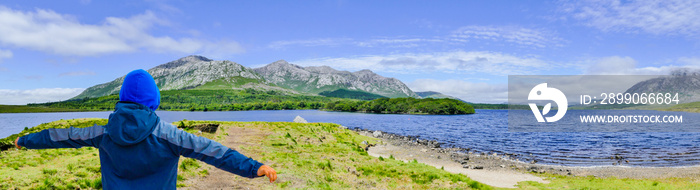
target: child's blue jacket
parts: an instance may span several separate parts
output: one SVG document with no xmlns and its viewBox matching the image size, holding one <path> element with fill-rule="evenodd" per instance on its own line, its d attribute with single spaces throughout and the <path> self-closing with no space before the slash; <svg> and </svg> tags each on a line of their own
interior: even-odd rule
<svg viewBox="0 0 700 190">
<path fill-rule="evenodd" d="M 104 189 L 176 189 L 178 162 L 180 155 L 200 160 L 223 170 L 242 176 L 252 178 L 257 176 L 257 170 L 262 164 L 212 140 L 185 132 L 168 123 L 161 121 L 154 111 L 160 103 L 160 95 L 153 79 L 149 74 L 142 70 L 136 70 L 127 75 L 123 84 L 120 96 L 121 101 L 116 104 L 114 113 L 110 114 L 108 124 L 104 126 L 96 126 L 84 128 L 48 129 L 40 132 L 24 136 L 19 139 L 18 145 L 31 149 L 64 148 L 79 148 L 85 146 L 98 147 L 101 166 L 102 184 Z M 123 96 L 125 92 L 134 93 Z M 137 100 L 132 100 L 125 97 L 131 97 Z M 157 97 L 144 97 L 142 96 L 159 96 Z"/>
</svg>

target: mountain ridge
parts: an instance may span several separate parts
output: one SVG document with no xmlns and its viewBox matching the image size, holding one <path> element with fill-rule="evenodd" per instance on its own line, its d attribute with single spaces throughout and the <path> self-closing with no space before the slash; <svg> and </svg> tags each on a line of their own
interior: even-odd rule
<svg viewBox="0 0 700 190">
<path fill-rule="evenodd" d="M 295 90 L 317 94 L 326 91 L 331 91 L 339 89 L 358 90 L 389 97 L 420 97 L 398 79 L 385 77 L 377 74 L 368 69 L 353 72 L 336 70 L 328 66 L 312 66 L 304 67 L 289 63 L 283 60 L 279 60 L 265 66 L 253 69 L 260 74 L 267 80 L 277 85 Z"/>
<path fill-rule="evenodd" d="M 678 92 L 678 98 L 681 103 L 695 102 L 700 101 L 700 72 L 696 71 L 680 70 L 672 71 L 670 76 L 663 76 L 639 82 L 626 90 L 625 93 L 639 93 L 637 94 L 646 93 L 670 93 L 674 95 Z"/>
<path fill-rule="evenodd" d="M 279 60 L 258 68 L 249 68 L 234 62 L 226 60 L 214 60 L 198 55 L 191 55 L 159 65 L 147 70 L 153 77 L 160 90 L 181 90 L 197 88 L 246 89 L 251 88 L 255 89 L 274 90 L 292 94 L 304 93 L 315 95 L 324 92 L 342 89 L 363 91 L 389 97 L 420 97 L 398 79 L 385 77 L 377 74 L 368 69 L 353 72 L 336 70 L 328 66 L 316 66 L 304 67 L 289 63 L 284 60 Z M 90 87 L 72 99 L 95 98 L 118 93 L 125 76 L 121 76 L 115 80 Z"/>
<path fill-rule="evenodd" d="M 230 61 L 216 61 L 200 56 L 196 56 L 192 55 L 151 68 L 147 70 L 153 77 L 160 90 L 176 90 L 193 88 L 218 79 L 238 77 L 248 78 L 262 81 L 262 77 L 251 69 Z M 99 97 L 108 95 L 118 93 L 125 76 L 122 76 L 112 81 L 94 86 L 88 88 L 80 94 L 72 99 L 89 98 Z"/>
</svg>

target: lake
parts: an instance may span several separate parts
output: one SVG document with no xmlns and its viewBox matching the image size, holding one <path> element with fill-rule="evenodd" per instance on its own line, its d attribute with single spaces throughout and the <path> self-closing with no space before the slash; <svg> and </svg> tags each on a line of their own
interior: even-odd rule
<svg viewBox="0 0 700 190">
<path fill-rule="evenodd" d="M 688 166 L 700 164 L 700 133 L 688 132 L 508 132 L 508 110 L 476 110 L 477 114 L 467 115 L 452 115 L 448 116 L 434 115 L 365 114 L 361 113 L 332 112 L 312 110 L 280 110 L 278 111 L 242 111 L 220 112 L 184 112 L 158 111 L 157 114 L 165 121 L 172 122 L 184 119 L 193 120 L 248 121 L 291 121 L 298 115 L 310 122 L 326 122 L 337 123 L 348 127 L 383 131 L 403 135 L 418 136 L 423 139 L 436 140 L 450 146 L 466 148 L 479 153 L 515 154 L 515 158 L 528 162 L 534 159 L 541 164 L 576 166 L 609 166 L 621 160 L 623 165 L 634 166 Z M 0 139 L 19 132 L 25 127 L 32 127 L 36 125 L 61 119 L 86 118 L 107 118 L 111 112 L 72 112 L 68 113 L 30 113 L 0 114 Z M 684 117 L 683 126 L 700 126 L 700 114 L 692 113 L 683 113 Z M 511 114 L 533 114 L 528 110 L 511 111 Z M 582 112 L 587 110 L 570 110 L 570 112 Z M 648 113 L 655 113 L 656 111 L 638 111 Z M 628 110 L 608 110 L 612 112 Z M 623 162 L 628 159 L 629 163 Z"/>
</svg>

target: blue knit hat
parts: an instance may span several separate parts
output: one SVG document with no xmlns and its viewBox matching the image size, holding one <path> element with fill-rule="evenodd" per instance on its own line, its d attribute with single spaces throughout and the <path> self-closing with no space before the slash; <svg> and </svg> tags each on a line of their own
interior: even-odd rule
<svg viewBox="0 0 700 190">
<path fill-rule="evenodd" d="M 158 88 L 152 76 L 144 70 L 140 69 L 132 71 L 126 75 L 121 88 L 119 96 L 121 101 L 128 101 L 138 103 L 150 108 L 154 111 L 159 107 L 160 101 L 160 93 Z"/>
</svg>

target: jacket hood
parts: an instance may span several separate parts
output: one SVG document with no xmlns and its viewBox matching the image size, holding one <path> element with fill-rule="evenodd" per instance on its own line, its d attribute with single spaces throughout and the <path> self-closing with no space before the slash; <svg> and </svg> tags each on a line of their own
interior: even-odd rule
<svg viewBox="0 0 700 190">
<path fill-rule="evenodd" d="M 114 113 L 110 114 L 108 123 L 106 129 L 112 141 L 119 145 L 126 146 L 138 143 L 142 141 L 150 135 L 158 124 L 160 120 L 153 110 L 141 104 L 132 102 L 125 102 L 121 101 L 116 104 Z"/>
<path fill-rule="evenodd" d="M 121 88 L 119 96 L 121 101 L 135 102 L 146 106 L 152 110 L 156 110 L 160 103 L 160 93 L 158 88 L 152 76 L 144 70 L 140 69 L 132 71 L 126 75 Z"/>
</svg>

